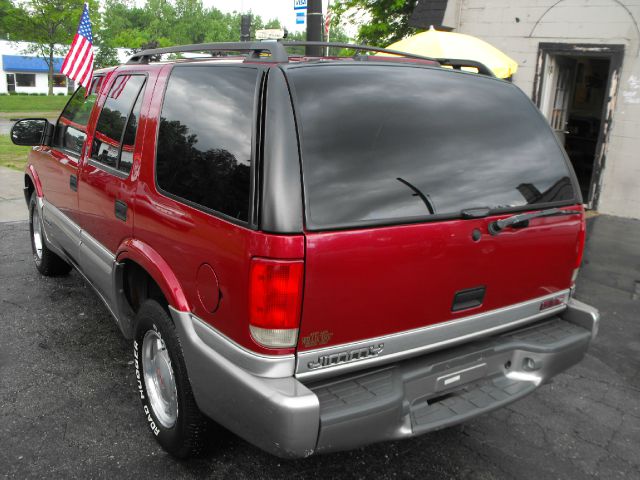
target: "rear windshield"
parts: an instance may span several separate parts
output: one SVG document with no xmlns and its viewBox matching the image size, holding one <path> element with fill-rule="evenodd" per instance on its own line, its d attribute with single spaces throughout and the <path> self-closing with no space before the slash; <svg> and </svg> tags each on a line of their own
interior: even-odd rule
<svg viewBox="0 0 640 480">
<path fill-rule="evenodd" d="M 354 65 L 320 65 L 290 68 L 288 73 L 293 90 L 300 135 L 306 205 L 307 228 L 313 230 L 399 223 L 459 214 L 462 209 L 486 207 L 496 210 L 516 209 L 527 205 L 572 201 L 575 197 L 567 163 L 553 133 L 537 110 L 517 87 L 491 79 L 448 71 L 408 66 Z"/>
</svg>

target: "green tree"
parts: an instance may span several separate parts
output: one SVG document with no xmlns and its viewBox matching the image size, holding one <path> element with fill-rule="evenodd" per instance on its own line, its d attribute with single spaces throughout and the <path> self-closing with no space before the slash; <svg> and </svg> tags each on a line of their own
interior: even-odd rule
<svg viewBox="0 0 640 480">
<path fill-rule="evenodd" d="M 27 53 L 34 53 L 45 60 L 48 66 L 48 94 L 53 95 L 54 56 L 66 53 L 66 48 L 61 48 L 56 45 L 70 45 L 77 28 L 83 8 L 83 0 L 33 0 L 26 2 L 15 2 L 10 27 L 15 36 L 14 40 L 25 40 L 33 43 L 27 50 Z M 97 0 L 90 0 L 90 15 L 94 26 L 93 30 L 99 29 L 99 18 Z"/>
<path fill-rule="evenodd" d="M 353 43 L 352 39 L 348 36 L 340 24 L 338 18 L 333 15 L 331 23 L 330 36 L 329 41 L 333 43 Z M 330 56 L 350 56 L 354 54 L 353 49 L 347 49 L 334 47 L 330 47 L 328 53 Z M 298 31 L 296 32 L 289 32 L 287 40 L 294 41 L 306 41 L 307 37 L 306 31 Z M 288 52 L 293 55 L 305 55 L 305 47 L 289 47 Z"/>
<path fill-rule="evenodd" d="M 146 19 L 142 8 L 137 8 L 128 2 L 119 0 L 107 0 L 104 5 L 104 12 L 102 26 L 98 36 L 101 38 L 101 43 L 110 47 L 138 47 L 147 40 L 142 31 L 146 24 Z"/>
<path fill-rule="evenodd" d="M 14 8 L 12 2 L 9 0 L 0 0 L 0 39 L 10 39 L 11 25 L 14 13 Z"/>
<path fill-rule="evenodd" d="M 176 43 L 187 44 L 203 43 L 207 36 L 209 24 L 211 23 L 204 8 L 201 0 L 176 0 L 175 11 L 175 22 L 171 37 Z"/>
<path fill-rule="evenodd" d="M 105 44 L 99 43 L 95 45 L 94 52 L 95 52 L 94 63 L 94 68 L 97 69 L 118 65 L 120 63 L 119 60 L 116 48 L 114 48 Z"/>
<path fill-rule="evenodd" d="M 103 18 L 103 25 L 100 35 L 103 42 L 113 47 L 122 47 L 138 51 L 145 45 L 156 45 L 160 47 L 181 44 L 238 41 L 240 37 L 240 12 L 224 13 L 215 8 L 205 8 L 201 0 L 148 0 L 138 7 L 132 0 L 106 0 Z M 277 28 L 281 24 L 276 20 L 264 21 L 258 16 L 253 16 L 252 35 L 255 35 L 255 30 L 261 28 Z"/>
<path fill-rule="evenodd" d="M 417 3 L 417 0 L 338 0 L 332 7 L 338 21 L 356 22 L 358 16 L 364 15 L 369 19 L 358 27 L 358 41 L 375 46 L 385 47 L 405 37 L 417 32 L 417 30 L 409 25 L 409 19 Z"/>
<path fill-rule="evenodd" d="M 143 31 L 147 33 L 147 42 L 157 42 L 160 47 L 167 46 L 174 44 L 172 38 L 177 16 L 176 11 L 172 3 L 167 0 L 148 0 L 143 8 L 146 25 Z"/>
</svg>

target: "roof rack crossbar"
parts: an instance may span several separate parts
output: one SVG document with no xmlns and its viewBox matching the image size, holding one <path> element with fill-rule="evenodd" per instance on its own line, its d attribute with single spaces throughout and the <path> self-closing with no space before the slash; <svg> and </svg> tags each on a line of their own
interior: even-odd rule
<svg viewBox="0 0 640 480">
<path fill-rule="evenodd" d="M 473 67 L 478 69 L 478 73 L 489 76 L 495 76 L 491 70 L 485 65 L 478 61 L 463 59 L 437 58 L 431 57 L 395 50 L 373 46 L 334 42 L 306 41 L 283 41 L 282 43 L 285 47 L 302 46 L 319 46 L 343 48 L 381 53 L 386 53 L 392 55 L 402 56 L 407 58 L 437 62 L 443 65 L 449 66 L 459 70 L 463 67 Z"/>
<path fill-rule="evenodd" d="M 394 50 L 373 46 L 352 44 L 348 43 L 334 42 L 308 41 L 285 41 L 281 42 L 285 47 L 306 46 L 314 46 L 333 47 L 376 52 L 416 59 L 437 62 L 437 59 L 425 56 Z"/>
<path fill-rule="evenodd" d="M 185 45 L 162 48 L 150 49 L 137 53 L 128 60 L 127 64 L 143 64 L 148 63 L 154 56 L 173 53 L 198 52 L 247 52 L 247 60 L 270 62 L 288 62 L 288 55 L 281 43 L 273 41 L 265 41 L 263 42 L 227 42 Z M 271 57 L 261 57 L 261 53 L 269 53 Z"/>
</svg>

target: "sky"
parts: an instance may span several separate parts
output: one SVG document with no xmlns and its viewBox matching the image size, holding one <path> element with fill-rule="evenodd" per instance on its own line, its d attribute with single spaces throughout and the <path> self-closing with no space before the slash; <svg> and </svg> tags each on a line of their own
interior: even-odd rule
<svg viewBox="0 0 640 480">
<path fill-rule="evenodd" d="M 306 25 L 296 25 L 295 20 L 295 15 L 293 7 L 295 0 L 203 0 L 204 7 L 214 7 L 226 13 L 236 11 L 243 13 L 250 11 L 266 20 L 277 18 L 290 31 L 298 31 L 306 29 Z M 323 13 L 326 11 L 328 0 L 323 0 Z M 351 28 L 347 28 L 347 33 L 351 35 Z M 352 32 L 355 33 L 355 28 Z"/>
</svg>

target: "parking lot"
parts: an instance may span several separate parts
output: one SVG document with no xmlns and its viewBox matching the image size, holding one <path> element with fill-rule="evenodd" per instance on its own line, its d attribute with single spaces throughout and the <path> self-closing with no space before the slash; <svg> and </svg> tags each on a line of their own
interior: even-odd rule
<svg viewBox="0 0 640 480">
<path fill-rule="evenodd" d="M 585 360 L 524 400 L 471 422 L 413 439 L 370 446 L 354 451 L 287 462 L 269 455 L 226 432 L 220 435 L 203 458 L 180 463 L 165 454 L 155 443 L 139 410 L 130 343 L 122 338 L 108 311 L 76 272 L 59 279 L 42 278 L 32 265 L 27 222 L 0 223 L 0 474 L 10 478 L 50 477 L 57 478 L 349 478 L 510 478 L 529 479 L 556 478 L 640 478 L 640 221 L 601 216 L 589 220 L 589 232 L 585 260 L 578 282 L 577 297 L 599 308 L 602 315 L 600 334 Z"/>
</svg>

